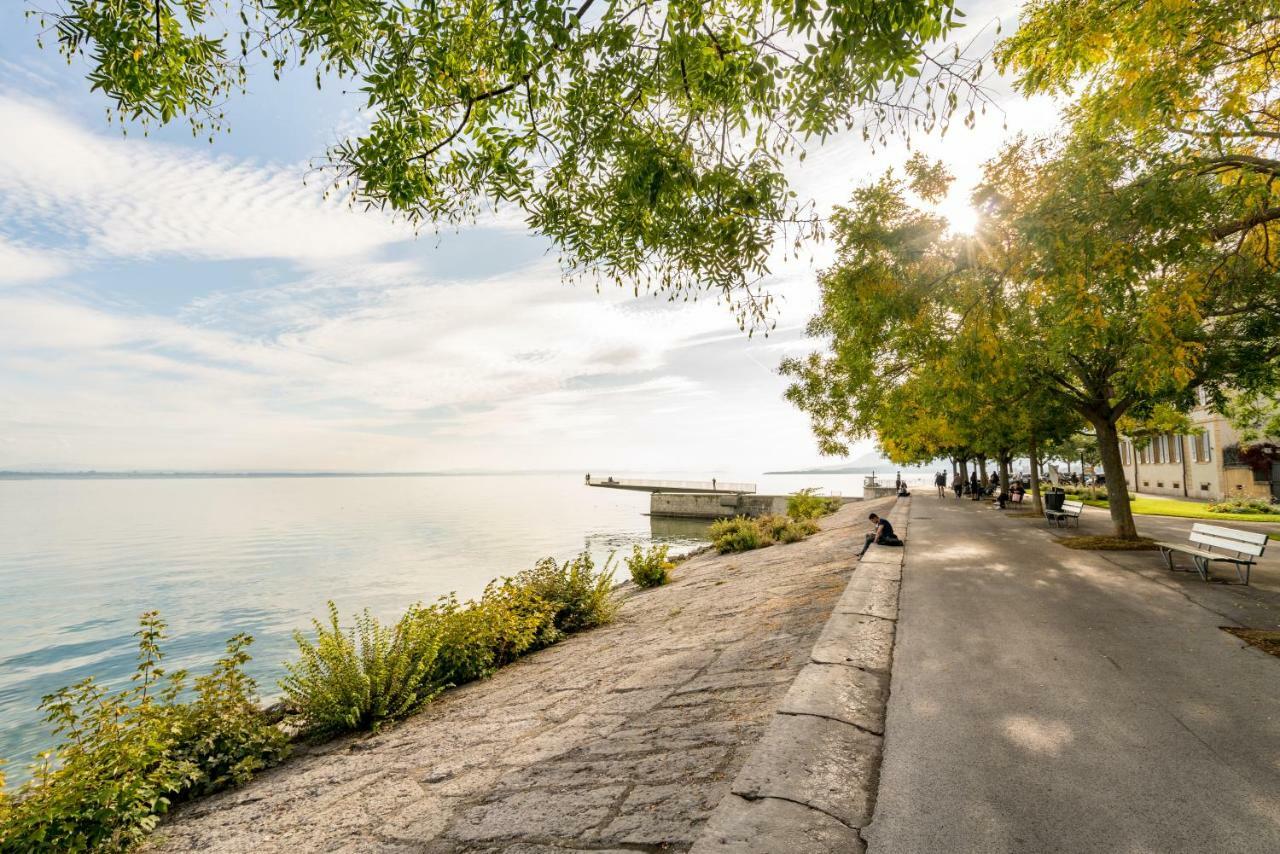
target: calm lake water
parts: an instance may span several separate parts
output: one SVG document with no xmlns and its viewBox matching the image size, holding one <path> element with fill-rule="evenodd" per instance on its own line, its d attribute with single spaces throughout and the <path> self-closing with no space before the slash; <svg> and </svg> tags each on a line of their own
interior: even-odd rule
<svg viewBox="0 0 1280 854">
<path fill-rule="evenodd" d="M 306 628 L 332 598 L 345 616 L 366 606 L 381 617 L 396 617 L 408 604 L 455 591 L 464 598 L 478 594 L 489 580 L 527 568 L 544 555 L 565 559 L 586 549 L 602 561 L 613 551 L 652 541 L 671 543 L 677 553 L 703 542 L 703 525 L 648 518 L 648 494 L 585 488 L 580 475 L 531 475 L 303 478 L 0 480 L 0 757 L 7 759 L 11 783 L 23 778 L 26 762 L 51 741 L 36 708 L 42 696 L 91 674 L 111 687 L 122 686 L 134 668 L 136 620 L 143 610 L 158 609 L 169 624 L 168 665 L 203 672 L 233 634 L 246 631 L 255 637 L 251 670 L 266 697 L 276 693 L 284 659 L 293 654 L 292 630 Z M 781 493 L 812 485 L 848 495 L 860 495 L 862 475 L 725 475 L 720 479 L 756 481 L 760 492 Z"/>
</svg>

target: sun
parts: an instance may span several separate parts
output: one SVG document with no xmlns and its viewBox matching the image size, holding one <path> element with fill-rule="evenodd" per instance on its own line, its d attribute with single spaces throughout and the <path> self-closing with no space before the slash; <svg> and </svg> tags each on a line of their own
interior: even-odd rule
<svg viewBox="0 0 1280 854">
<path fill-rule="evenodd" d="M 954 200 L 949 199 L 940 206 L 939 211 L 947 220 L 949 229 L 952 234 L 970 236 L 974 234 L 979 224 L 980 218 L 979 212 L 970 205 L 967 200 L 959 199 Z"/>
</svg>

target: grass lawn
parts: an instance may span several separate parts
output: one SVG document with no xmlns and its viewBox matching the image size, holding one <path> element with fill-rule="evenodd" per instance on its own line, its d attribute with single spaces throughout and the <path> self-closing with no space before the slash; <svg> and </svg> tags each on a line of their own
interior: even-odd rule
<svg viewBox="0 0 1280 854">
<path fill-rule="evenodd" d="M 1207 504 L 1157 497 L 1139 496 L 1131 500 L 1132 512 L 1136 514 L 1190 518 L 1223 521 L 1239 521 L 1273 523 L 1280 525 L 1280 514 L 1250 513 L 1211 513 Z M 1109 503 L 1104 499 L 1084 501 L 1087 505 L 1106 508 Z M 1280 539 L 1276 532 L 1269 535 L 1275 539 Z"/>
</svg>

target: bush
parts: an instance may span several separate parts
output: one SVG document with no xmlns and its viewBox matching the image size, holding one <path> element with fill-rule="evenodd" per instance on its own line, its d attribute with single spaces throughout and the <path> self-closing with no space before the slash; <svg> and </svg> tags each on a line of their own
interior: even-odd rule
<svg viewBox="0 0 1280 854">
<path fill-rule="evenodd" d="M 717 521 L 709 529 L 713 545 L 720 553 L 743 552 L 779 543 L 792 543 L 802 540 L 819 530 L 817 523 L 812 520 L 793 520 L 783 516 L 767 515 L 753 519 L 742 517 Z"/>
<path fill-rule="evenodd" d="M 668 560 L 668 545 L 652 546 L 646 550 L 635 544 L 631 557 L 625 559 L 633 582 L 643 588 L 650 588 L 666 584 L 669 580 L 669 572 L 675 565 Z"/>
<path fill-rule="evenodd" d="M 776 536 L 778 542 L 786 544 L 797 542 L 819 531 L 819 527 L 816 522 L 810 519 L 789 522 Z"/>
<path fill-rule="evenodd" d="M 745 516 L 715 521 L 708 530 L 714 547 L 721 553 L 741 552 L 755 549 L 772 544 L 772 538 L 753 520 Z"/>
<path fill-rule="evenodd" d="M 525 587 L 551 606 L 554 628 L 561 633 L 569 633 L 595 627 L 610 622 L 616 613 L 617 604 L 612 594 L 613 581 L 612 556 L 597 574 L 590 553 L 584 552 L 572 560 L 559 564 L 552 558 L 543 559 L 532 569 L 518 574 L 514 580 L 517 586 Z"/>
<path fill-rule="evenodd" d="M 314 619 L 315 643 L 310 642 L 301 632 L 294 632 L 301 659 L 285 664 L 289 675 L 280 683 L 290 706 L 304 717 L 309 734 L 329 735 L 352 730 L 377 730 L 383 723 L 410 715 L 431 700 L 442 688 L 434 679 L 441 641 L 439 624 L 434 620 L 422 619 L 423 608 L 415 605 L 392 627 L 383 626 L 367 610 L 356 617 L 352 629 L 342 630 L 336 605 L 330 601 L 328 626 Z"/>
<path fill-rule="evenodd" d="M 227 652 L 209 675 L 196 680 L 195 700 L 179 702 L 187 686 L 185 671 L 165 672 L 161 666 L 165 625 L 156 612 L 146 612 L 139 621 L 139 662 L 130 687 L 113 694 L 90 677 L 45 697 L 40 705 L 61 743 L 40 755 L 32 779 L 9 798 L 0 791 L 0 852 L 125 851 L 139 842 L 173 803 L 248 779 L 255 771 L 280 761 L 288 747 L 284 734 L 266 722 L 256 704 L 256 684 L 242 672 L 252 638 L 239 634 L 227 643 Z"/>
<path fill-rule="evenodd" d="M 439 685 L 452 686 L 484 678 L 525 652 L 554 643 L 560 638 L 554 627 L 552 606 L 527 589 L 520 588 L 509 578 L 489 583 L 479 600 L 461 603 L 453 596 L 447 597 L 425 611 L 421 618 L 438 621 L 441 634 L 441 642 L 434 679 Z"/>
<path fill-rule="evenodd" d="M 833 513 L 839 509 L 842 503 L 839 498 L 817 495 L 814 488 L 806 488 L 793 494 L 788 498 L 786 514 L 794 520 L 811 520 Z"/>
<path fill-rule="evenodd" d="M 429 607 L 413 606 L 392 629 L 384 628 L 366 612 L 347 633 L 340 628 L 336 608 L 330 602 L 330 626 L 316 622 L 316 644 L 297 634 L 302 660 L 287 665 L 290 675 L 282 684 L 291 705 L 303 716 L 308 732 L 318 735 L 379 728 L 382 724 L 416 712 L 444 688 L 483 678 L 525 653 L 555 643 L 566 634 L 606 623 L 617 613 L 608 564 L 598 572 L 587 553 L 560 564 L 548 557 L 526 572 L 491 582 L 478 600 L 462 602 L 450 594 Z"/>
<path fill-rule="evenodd" d="M 1208 509 L 1212 512 L 1219 513 L 1246 513 L 1269 514 L 1280 514 L 1280 504 L 1276 504 L 1262 498 L 1253 498 L 1235 497 L 1210 504 Z"/>
</svg>

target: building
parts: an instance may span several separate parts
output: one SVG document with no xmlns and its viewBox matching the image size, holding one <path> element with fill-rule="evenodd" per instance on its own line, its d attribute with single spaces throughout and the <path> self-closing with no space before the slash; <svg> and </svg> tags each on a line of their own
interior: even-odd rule
<svg viewBox="0 0 1280 854">
<path fill-rule="evenodd" d="M 1129 489 L 1137 493 L 1215 500 L 1232 496 L 1280 499 L 1280 456 L 1272 457 L 1270 468 L 1255 468 L 1240 460 L 1240 438 L 1225 417 L 1211 410 L 1202 394 L 1198 405 L 1190 414 L 1191 420 L 1202 431 L 1196 435 L 1166 434 L 1154 437 L 1145 447 L 1135 448 L 1134 440 L 1123 438 L 1121 442 L 1121 456 Z"/>
</svg>

